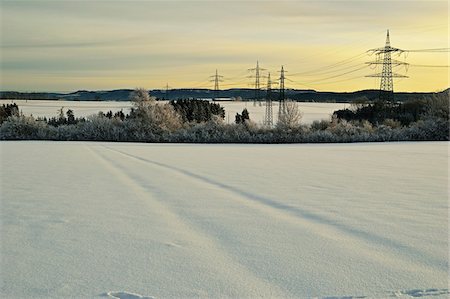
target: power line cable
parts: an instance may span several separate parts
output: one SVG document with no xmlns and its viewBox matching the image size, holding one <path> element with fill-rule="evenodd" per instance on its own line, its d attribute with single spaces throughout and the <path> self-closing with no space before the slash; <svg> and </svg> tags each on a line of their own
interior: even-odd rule
<svg viewBox="0 0 450 299">
<path fill-rule="evenodd" d="M 448 65 L 425 65 L 415 64 L 411 64 L 408 66 L 419 67 L 423 67 L 438 68 L 447 68 L 450 66 Z"/>
<path fill-rule="evenodd" d="M 359 67 L 356 69 L 336 75 L 327 77 L 326 78 L 322 78 L 317 80 L 310 81 L 306 81 L 306 83 L 311 83 L 323 81 L 327 81 L 326 80 L 340 77 L 344 76 L 348 74 L 356 72 L 366 68 L 368 67 L 365 65 L 361 67 Z"/>
<path fill-rule="evenodd" d="M 435 48 L 433 49 L 419 49 L 407 50 L 403 50 L 401 51 L 408 52 L 420 52 L 437 53 L 443 53 L 450 52 L 450 48 Z"/>
<path fill-rule="evenodd" d="M 343 60 L 337 62 L 330 65 L 324 66 L 314 69 L 302 72 L 296 73 L 291 74 L 291 76 L 296 76 L 300 75 L 309 74 L 316 72 L 320 72 L 327 69 L 339 67 L 348 63 L 349 63 L 353 62 L 366 55 L 367 55 L 367 52 L 364 52 L 359 54 Z"/>
<path fill-rule="evenodd" d="M 359 64 L 355 64 L 347 66 L 332 70 L 324 71 L 315 73 L 311 73 L 302 75 L 302 77 L 307 76 L 320 76 L 329 74 L 342 72 L 348 70 L 353 69 L 353 68 L 362 66 L 362 63 L 357 63 Z"/>
</svg>

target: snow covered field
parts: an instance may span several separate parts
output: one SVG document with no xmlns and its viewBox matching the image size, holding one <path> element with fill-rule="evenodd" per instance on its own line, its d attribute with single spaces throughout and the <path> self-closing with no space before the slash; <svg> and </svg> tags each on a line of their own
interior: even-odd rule
<svg viewBox="0 0 450 299">
<path fill-rule="evenodd" d="M 201 145 L 62 142 L 1 142 L 1 298 L 134 298 L 241 297 L 350 298 L 448 298 L 448 142 L 315 145 Z"/>
<path fill-rule="evenodd" d="M 121 110 L 125 113 L 129 113 L 129 111 L 132 106 L 132 102 L 89 102 L 67 101 L 36 101 L 14 100 L 25 115 L 32 115 L 36 117 L 53 117 L 58 115 L 58 111 L 63 107 L 65 112 L 69 109 L 73 110 L 76 117 L 85 117 L 102 111 L 106 113 L 110 110 L 116 112 Z M 351 105 L 340 103 L 298 103 L 300 109 L 303 113 L 302 123 L 308 124 L 316 120 L 320 120 L 324 119 L 329 120 L 333 112 L 340 109 L 348 108 Z M 226 101 L 222 102 L 218 102 L 221 106 L 225 108 L 226 114 L 225 121 L 234 122 L 236 113 L 241 113 L 244 108 L 247 108 L 250 114 L 250 118 L 257 123 L 262 123 L 265 112 L 265 106 L 253 105 L 253 102 L 239 102 Z M 274 101 L 273 106 L 275 119 L 278 111 L 278 103 Z M 13 102 L 10 100 L 0 100 L 0 105 Z"/>
</svg>

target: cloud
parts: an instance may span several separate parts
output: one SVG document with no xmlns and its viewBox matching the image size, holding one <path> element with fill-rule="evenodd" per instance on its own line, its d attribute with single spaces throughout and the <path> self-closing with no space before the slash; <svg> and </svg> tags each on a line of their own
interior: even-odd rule
<svg viewBox="0 0 450 299">
<path fill-rule="evenodd" d="M 447 2 L 425 1 L 207 1 L 190 1 L 1 1 L 1 68 L 3 77 L 8 77 L 7 84 L 28 84 L 37 88 L 61 84 L 69 86 L 74 75 L 78 81 L 95 87 L 97 75 L 99 82 L 141 82 L 156 73 L 164 80 L 170 79 L 172 86 L 208 76 L 217 68 L 225 73 L 233 73 L 232 68 L 247 70 L 259 59 L 263 66 L 276 72 L 282 63 L 292 72 L 319 68 L 350 57 L 371 48 L 383 46 L 386 29 L 391 29 L 391 39 L 394 47 L 409 48 L 444 47 L 447 39 Z M 353 89 L 366 88 L 365 79 L 329 85 L 332 89 L 343 88 Z M 443 80 L 429 80 L 416 86 L 430 86 Z M 426 56 L 415 62 L 426 64 Z M 81 80 L 83 75 L 90 80 Z M 422 70 L 433 77 L 428 70 Z M 157 86 L 161 83 L 150 81 Z"/>
<path fill-rule="evenodd" d="M 78 41 L 70 42 L 72 41 L 62 42 L 32 42 L 12 44 L 1 44 L 0 47 L 8 49 L 10 48 L 14 49 L 15 48 L 70 48 L 93 47 L 114 46 L 118 46 L 134 41 L 139 40 L 143 37 L 128 37 L 128 38 L 108 40 L 98 41 Z"/>
</svg>

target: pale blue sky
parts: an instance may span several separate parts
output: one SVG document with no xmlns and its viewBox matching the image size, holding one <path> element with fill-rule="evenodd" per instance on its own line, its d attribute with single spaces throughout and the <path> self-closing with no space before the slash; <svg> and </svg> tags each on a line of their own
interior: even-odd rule
<svg viewBox="0 0 450 299">
<path fill-rule="evenodd" d="M 213 87 L 207 80 L 217 70 L 226 77 L 222 87 L 248 87 L 251 79 L 245 79 L 247 69 L 253 67 L 257 60 L 275 75 L 282 64 L 292 75 L 289 87 L 337 91 L 377 88 L 377 81 L 363 76 L 377 71 L 368 68 L 341 75 L 374 58 L 363 55 L 338 68 L 319 71 L 324 67 L 384 45 L 386 29 L 390 29 L 392 46 L 407 49 L 440 48 L 448 46 L 448 1 L 145 1 L 1 1 L 1 90 L 71 91 L 79 89 L 104 89 L 144 87 L 149 88 L 161 88 L 168 82 L 171 87 Z M 410 78 L 396 82 L 395 89 L 409 91 L 433 91 L 448 87 L 448 68 L 411 68 L 407 71 Z M 413 64 L 448 64 L 448 54 L 411 53 L 408 57 L 399 57 Z M 310 70 L 317 72 L 295 75 Z"/>
</svg>

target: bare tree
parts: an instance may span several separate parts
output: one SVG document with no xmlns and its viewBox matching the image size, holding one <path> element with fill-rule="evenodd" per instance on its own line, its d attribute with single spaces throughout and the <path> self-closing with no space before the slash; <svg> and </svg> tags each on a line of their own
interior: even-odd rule
<svg viewBox="0 0 450 299">
<path fill-rule="evenodd" d="M 149 93 L 146 89 L 142 88 L 137 88 L 130 94 L 129 98 L 130 100 L 138 111 L 144 109 L 149 106 L 153 105 L 155 103 L 155 99 L 151 97 L 150 97 Z"/>
<path fill-rule="evenodd" d="M 300 122 L 303 115 L 303 114 L 299 109 L 297 103 L 298 102 L 290 101 L 286 101 L 285 105 L 286 105 L 285 113 L 280 115 L 277 124 L 277 128 L 282 129 L 294 129 L 300 126 Z"/>
</svg>

